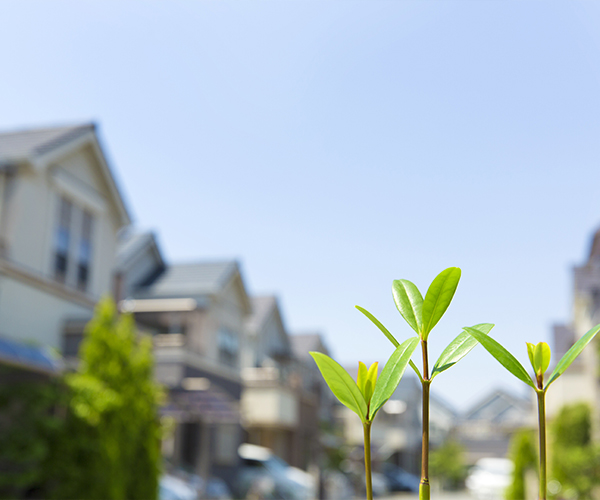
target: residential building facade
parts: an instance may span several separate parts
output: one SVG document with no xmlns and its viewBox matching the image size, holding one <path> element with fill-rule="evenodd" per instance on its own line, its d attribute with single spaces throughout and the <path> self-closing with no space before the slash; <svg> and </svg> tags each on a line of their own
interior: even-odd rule
<svg viewBox="0 0 600 500">
<path fill-rule="evenodd" d="M 102 295 L 112 293 L 114 285 L 114 262 L 118 231 L 130 223 L 130 218 L 102 148 L 94 124 L 80 126 L 33 129 L 0 134 L 0 337 L 12 342 L 27 342 L 63 351 L 66 332 L 77 328 L 81 333 L 86 322 L 91 318 L 95 304 Z"/>
<path fill-rule="evenodd" d="M 569 348 L 591 328 L 600 323 L 600 229 L 593 235 L 587 259 L 582 265 L 575 266 L 573 272 L 573 292 L 572 315 L 571 321 L 566 324 L 556 324 L 553 328 L 553 338 L 552 361 L 554 365 L 566 352 Z M 552 388 L 547 394 L 546 401 L 546 412 L 550 418 L 555 415 L 563 405 L 586 401 L 597 415 L 600 407 L 600 387 L 598 350 L 599 342 L 596 338 L 579 356 L 562 376 L 553 383 Z"/>
</svg>

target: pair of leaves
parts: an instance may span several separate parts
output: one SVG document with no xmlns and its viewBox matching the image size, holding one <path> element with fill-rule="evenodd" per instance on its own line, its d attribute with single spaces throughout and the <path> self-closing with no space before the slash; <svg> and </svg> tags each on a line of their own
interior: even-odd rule
<svg viewBox="0 0 600 500">
<path fill-rule="evenodd" d="M 551 356 L 551 350 L 547 343 L 543 342 L 539 342 L 537 345 L 527 342 L 528 355 L 532 366 L 536 375 L 540 376 L 544 374 L 549 367 Z"/>
<path fill-rule="evenodd" d="M 474 348 L 478 342 L 467 332 L 463 331 L 446 347 L 434 365 L 431 376 L 431 381 L 436 376 L 454 365 Z M 397 348 L 399 343 L 384 325 L 374 316 L 369 311 L 357 305 L 356 308 L 372 321 L 393 344 Z M 488 334 L 494 326 L 493 324 L 482 323 L 471 327 L 484 335 Z M 410 361 L 411 366 L 422 382 L 422 377 L 414 363 Z"/>
<path fill-rule="evenodd" d="M 416 285 L 407 280 L 393 280 L 392 291 L 396 306 L 403 317 L 411 327 L 423 340 L 427 340 L 429 334 L 442 317 L 451 302 L 459 282 L 462 271 L 454 266 L 441 272 L 433 281 L 429 287 L 424 300 Z"/>
<path fill-rule="evenodd" d="M 496 341 L 492 338 L 483 334 L 479 331 L 475 329 L 466 327 L 465 330 L 472 336 L 513 375 L 536 390 L 538 390 L 533 382 L 531 377 L 515 357 Z M 566 370 L 600 330 L 600 324 L 591 329 L 572 346 L 557 364 L 544 387 L 542 391 L 546 391 L 551 384 Z"/>
<path fill-rule="evenodd" d="M 374 362 L 368 370 L 366 366 L 363 362 L 359 362 L 359 368 L 356 382 L 368 406 L 372 396 L 377 381 L 378 367 L 378 362 Z"/>
<path fill-rule="evenodd" d="M 357 414 L 363 423 L 372 421 L 377 412 L 395 391 L 405 371 L 411 357 L 419 342 L 419 337 L 412 337 L 398 346 L 386 364 L 376 382 L 370 401 L 366 401 L 361 389 L 343 367 L 327 355 L 317 352 L 310 352 L 318 366 L 327 384 L 339 401 Z M 364 375 L 360 375 L 360 366 L 359 368 L 359 379 L 362 385 Z M 367 372 L 366 378 L 370 377 Z"/>
</svg>

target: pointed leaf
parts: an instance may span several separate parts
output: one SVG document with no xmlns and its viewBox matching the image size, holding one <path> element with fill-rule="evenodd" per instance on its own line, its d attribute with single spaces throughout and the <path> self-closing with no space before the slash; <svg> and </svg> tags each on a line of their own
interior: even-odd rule
<svg viewBox="0 0 600 500">
<path fill-rule="evenodd" d="M 477 339 L 481 345 L 511 373 L 516 377 L 533 388 L 536 388 L 530 376 L 517 359 L 495 340 L 476 329 L 465 326 L 464 330 Z"/>
<path fill-rule="evenodd" d="M 435 376 L 451 367 L 470 352 L 479 342 L 467 332 L 463 331 L 445 348 L 436 362 L 433 368 L 431 377 L 432 381 Z M 485 323 L 483 324 L 474 325 L 472 328 L 476 329 L 486 335 L 490 332 L 494 325 Z"/>
<path fill-rule="evenodd" d="M 596 335 L 600 329 L 600 324 L 591 329 L 573 345 L 561 359 L 556 366 L 547 382 L 545 389 L 565 371 L 583 350 L 587 345 Z"/>
<path fill-rule="evenodd" d="M 356 413 L 360 417 L 363 422 L 366 422 L 367 416 L 367 406 L 363 396 L 357 385 L 349 374 L 335 361 L 324 354 L 317 352 L 310 352 L 318 366 L 321 373 L 327 384 L 333 393 L 339 400 L 343 404 Z"/>
<path fill-rule="evenodd" d="M 534 371 L 535 373 L 535 363 L 534 358 L 535 344 L 527 342 L 526 342 L 529 360 Z"/>
<path fill-rule="evenodd" d="M 368 400 L 365 396 L 365 388 L 367 380 L 367 376 L 368 370 L 364 362 L 359 361 L 359 365 L 356 384 L 361 392 L 365 398 L 365 400 L 368 404 Z"/>
<path fill-rule="evenodd" d="M 547 343 L 543 342 L 539 342 L 535 347 L 534 352 L 534 360 L 535 364 L 534 367 L 536 374 L 541 374 L 545 373 L 548 368 L 550 363 L 551 353 L 550 348 Z"/>
<path fill-rule="evenodd" d="M 439 321 L 447 309 L 453 297 L 459 282 L 461 275 L 461 270 L 455 267 L 451 267 L 443 271 L 434 279 L 429 288 L 424 299 L 422 309 L 422 338 L 426 340 L 430 332 Z"/>
<path fill-rule="evenodd" d="M 369 369 L 366 377 L 365 390 L 363 393 L 368 406 L 372 397 L 376 384 L 378 372 L 378 362 L 374 362 Z"/>
<path fill-rule="evenodd" d="M 421 335 L 422 327 L 422 313 L 423 299 L 421 294 L 417 287 L 410 281 L 401 279 L 393 281 L 392 288 L 393 297 L 398 310 L 406 321 L 417 334 Z"/>
<path fill-rule="evenodd" d="M 405 341 L 396 349 L 387 362 L 378 379 L 375 388 L 371 401 L 369 412 L 369 419 L 372 420 L 379 408 L 389 399 L 396 389 L 408 365 L 409 361 L 419 342 L 419 337 L 412 337 Z"/>
<path fill-rule="evenodd" d="M 384 325 L 368 311 L 365 309 L 357 305 L 355 307 L 374 323 L 384 334 L 392 343 L 396 349 L 400 345 L 399 343 Z"/>
<path fill-rule="evenodd" d="M 415 372 L 421 383 L 424 383 L 423 377 L 419 371 L 418 367 L 416 366 L 412 360 L 410 360 L 409 364 L 413 370 Z"/>
</svg>

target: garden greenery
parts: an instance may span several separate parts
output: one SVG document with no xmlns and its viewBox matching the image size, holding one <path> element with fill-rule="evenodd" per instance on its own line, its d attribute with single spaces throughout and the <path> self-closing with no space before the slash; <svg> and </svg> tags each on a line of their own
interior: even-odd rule
<svg viewBox="0 0 600 500">
<path fill-rule="evenodd" d="M 416 286 L 406 279 L 392 281 L 392 292 L 397 309 L 417 335 L 399 343 L 386 327 L 372 314 L 361 306 L 355 306 L 379 328 L 395 347 L 395 351 L 390 358 L 376 383 L 373 394 L 369 400 L 359 386 L 342 367 L 329 357 L 319 353 L 312 353 L 328 385 L 341 402 L 357 413 L 363 422 L 365 449 L 365 469 L 368 500 L 372 500 L 370 453 L 370 429 L 377 410 L 386 402 L 396 389 L 408 364 L 416 373 L 423 387 L 423 423 L 422 464 L 420 490 L 420 500 L 430 500 L 429 467 L 429 392 L 431 383 L 434 378 L 454 365 L 474 348 L 478 341 L 465 331 L 458 335 L 443 351 L 430 373 L 428 355 L 428 339 L 431 332 L 443 316 L 451 302 L 459 282 L 461 274 L 460 268 L 452 267 L 441 272 L 430 285 L 424 299 Z M 420 343 L 423 363 L 422 374 L 410 358 Z M 472 327 L 484 335 L 492 329 L 493 324 L 479 324 Z M 362 378 L 366 367 L 359 369 L 359 382 Z"/>
<path fill-rule="evenodd" d="M 549 346 L 543 342 L 536 344 L 527 343 L 527 351 L 534 372 L 535 382 L 517 359 L 495 340 L 472 328 L 464 328 L 475 339 L 512 374 L 520 380 L 531 387 L 536 393 L 538 406 L 539 474 L 539 498 L 543 500 L 547 499 L 547 466 L 545 396 L 549 387 L 571 364 L 600 330 L 600 324 L 591 329 L 572 346 L 559 361 L 545 384 L 544 376 L 550 365 L 551 352 Z"/>
<path fill-rule="evenodd" d="M 488 335 L 494 325 L 486 322 L 465 328 L 444 350 L 430 371 L 429 366 L 428 343 L 430 333 L 440 320 L 451 303 L 461 277 L 461 269 L 454 267 L 443 270 L 433 281 L 424 297 L 414 284 L 406 279 L 393 280 L 392 293 L 398 311 L 417 335 L 400 343 L 376 317 L 364 308 L 356 306 L 358 310 L 374 323 L 392 343 L 395 349 L 378 379 L 377 374 L 378 364 L 374 363 L 369 369 L 363 363 L 359 363 L 357 382 L 335 361 L 322 353 L 311 353 L 328 385 L 336 397 L 346 406 L 356 413 L 362 421 L 364 430 L 365 470 L 368 500 L 372 500 L 370 447 L 370 433 L 372 424 L 377 412 L 395 391 L 408 365 L 415 371 L 422 385 L 422 456 L 419 500 L 430 500 L 429 462 L 429 402 L 430 386 L 434 378 L 451 367 L 466 355 L 479 343 L 515 376 L 535 390 L 538 399 L 539 433 L 539 498 L 545 500 L 547 487 L 546 468 L 546 438 L 545 395 L 548 388 L 570 365 L 600 330 L 600 325 L 593 328 L 571 347 L 558 363 L 545 384 L 544 376 L 550 365 L 551 352 L 549 346 L 543 342 L 536 344 L 527 343 L 527 351 L 534 373 L 534 380 L 514 356 Z M 422 354 L 422 372 L 410 358 L 420 343 Z"/>
</svg>

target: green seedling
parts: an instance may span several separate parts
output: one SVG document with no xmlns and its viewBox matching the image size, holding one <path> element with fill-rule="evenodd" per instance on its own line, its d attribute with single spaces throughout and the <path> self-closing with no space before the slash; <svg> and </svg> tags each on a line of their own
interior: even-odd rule
<svg viewBox="0 0 600 500">
<path fill-rule="evenodd" d="M 545 384 L 544 383 L 544 375 L 550 364 L 551 352 L 549 346 L 542 341 L 536 345 L 527 342 L 528 355 L 534 372 L 535 381 L 517 359 L 494 339 L 473 328 L 464 329 L 475 339 L 501 364 L 511 373 L 520 380 L 535 390 L 537 396 L 538 410 L 539 458 L 539 499 L 546 500 L 547 493 L 547 473 L 545 396 L 549 387 L 571 364 L 600 330 L 600 324 L 590 330 L 571 347 L 559 361 Z"/>
<path fill-rule="evenodd" d="M 370 432 L 372 423 L 378 411 L 395 391 L 417 346 L 419 341 L 418 337 L 413 337 L 398 345 L 396 349 L 389 359 L 378 378 L 378 363 L 373 363 L 369 369 L 360 361 L 358 374 L 356 383 L 343 367 L 327 355 L 317 352 L 310 352 L 328 386 L 341 403 L 356 413 L 363 423 L 364 437 L 364 451 L 367 500 L 373 500 L 371 473 Z"/>
<path fill-rule="evenodd" d="M 422 385 L 423 390 L 422 406 L 423 414 L 421 479 L 419 494 L 420 500 L 429 500 L 430 496 L 429 467 L 429 413 L 430 385 L 435 377 L 454 365 L 474 348 L 478 341 L 465 331 L 459 334 L 444 350 L 430 372 L 428 356 L 428 341 L 429 335 L 445 313 L 453 297 L 459 282 L 462 271 L 454 266 L 441 272 L 433 281 L 429 287 L 424 299 L 416 286 L 408 280 L 394 280 L 392 286 L 393 296 L 397 309 L 409 325 L 417 334 L 417 342 L 421 342 L 423 366 L 422 374 L 411 360 L 410 365 L 417 375 Z M 368 311 L 361 307 L 355 306 L 376 325 L 397 349 L 399 344 L 387 328 Z M 485 337 L 495 325 L 489 324 L 479 324 L 471 327 Z"/>
</svg>

